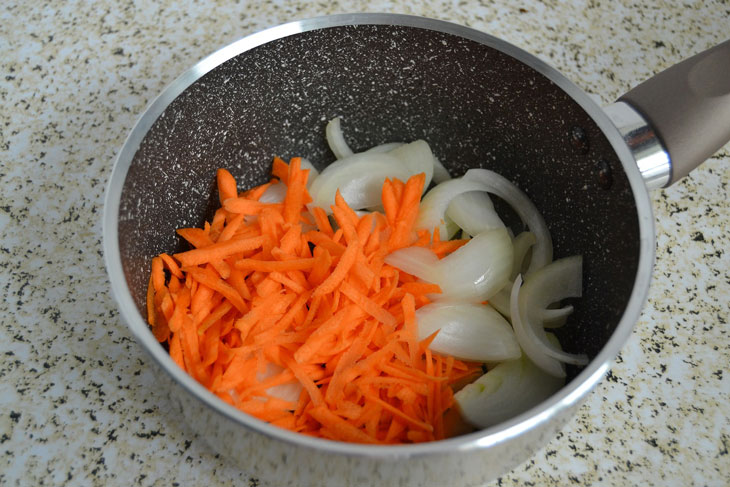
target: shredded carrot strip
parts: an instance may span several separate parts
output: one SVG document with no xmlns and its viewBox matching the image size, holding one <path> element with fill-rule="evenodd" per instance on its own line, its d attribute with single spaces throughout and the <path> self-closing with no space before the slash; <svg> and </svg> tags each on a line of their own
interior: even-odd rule
<svg viewBox="0 0 730 487">
<path fill-rule="evenodd" d="M 311 197 L 309 197 L 306 189 L 306 182 L 309 174 L 309 170 L 302 170 L 300 167 L 301 158 L 294 158 L 290 163 L 288 177 L 288 186 L 286 196 L 284 202 L 284 208 L 283 212 L 285 221 L 293 224 L 299 221 L 303 206 L 307 203 L 311 201 Z"/>
<path fill-rule="evenodd" d="M 334 231 L 329 220 L 325 211 L 320 207 L 313 207 L 312 212 L 317 226 L 319 231 L 323 233 L 330 238 L 334 235 Z"/>
<path fill-rule="evenodd" d="M 274 184 L 276 184 L 279 182 L 275 179 L 273 179 L 267 183 L 261 185 L 244 192 L 242 196 L 248 199 L 258 201 L 263 194 L 268 188 Z M 220 202 L 223 203 L 223 201 Z"/>
<path fill-rule="evenodd" d="M 306 270 L 310 269 L 315 265 L 316 259 L 314 258 L 302 258 L 283 261 L 268 261 L 253 259 L 240 259 L 235 262 L 235 266 L 237 269 L 249 271 L 272 272 L 282 272 L 298 270 Z"/>
<path fill-rule="evenodd" d="M 275 157 L 273 161 L 272 170 L 272 175 L 280 180 L 283 184 L 288 184 L 289 166 L 285 161 L 278 157 Z"/>
<path fill-rule="evenodd" d="M 201 248 L 206 247 L 215 243 L 211 239 L 208 231 L 204 229 L 192 228 L 182 228 L 177 230 L 177 233 L 187 241 L 195 248 Z"/>
<path fill-rule="evenodd" d="M 346 248 L 337 241 L 338 237 L 337 233 L 333 233 L 332 237 L 327 236 L 321 232 L 307 232 L 305 235 L 307 241 L 316 246 L 328 251 L 332 256 L 339 257 L 345 252 Z"/>
<path fill-rule="evenodd" d="M 439 258 L 441 258 L 447 254 L 452 252 L 456 250 L 467 243 L 469 240 L 450 240 L 446 241 L 441 241 L 433 245 L 432 250 L 436 253 Z"/>
<path fill-rule="evenodd" d="M 337 287 L 345 278 L 351 269 L 357 258 L 357 254 L 361 251 L 359 240 L 355 240 L 352 244 L 348 246 L 331 274 L 315 289 L 314 297 L 335 291 Z"/>
<path fill-rule="evenodd" d="M 183 279 L 184 277 L 176 261 L 172 257 L 165 253 L 161 253 L 159 257 L 161 258 L 165 267 L 169 270 L 171 274 L 179 279 Z"/>
<path fill-rule="evenodd" d="M 364 311 L 372 316 L 384 324 L 392 326 L 396 326 L 396 318 L 389 312 L 370 298 L 360 292 L 351 284 L 346 281 L 341 284 L 341 291 L 358 306 Z"/>
<path fill-rule="evenodd" d="M 217 184 L 219 195 L 219 200 L 222 205 L 226 199 L 238 197 L 237 186 L 235 179 L 228 170 L 221 168 L 217 170 Z"/>
<path fill-rule="evenodd" d="M 329 429 L 334 439 L 339 439 L 346 441 L 365 443 L 374 443 L 377 441 L 361 429 L 353 425 L 332 412 L 324 406 L 320 406 L 314 408 L 309 411 L 309 415 L 317 421 L 322 424 L 323 428 Z"/>
<path fill-rule="evenodd" d="M 335 228 L 323 208 L 306 208 L 311 199 L 306 185 L 309 174 L 297 157 L 287 163 L 275 157 L 270 182 L 239 193 L 234 177 L 226 169 L 217 170 L 217 188 L 221 207 L 202 228 L 181 228 L 177 233 L 192 246 L 188 251 L 153 258 L 147 293 L 147 317 L 156 339 L 169 345 L 171 359 L 221 399 L 269 423 L 311 436 L 364 443 L 400 443 L 444 438 L 443 414 L 453 405 L 452 385 L 479 372 L 480 365 L 434 354 L 428 348 L 435 334 L 419 342 L 415 311 L 442 290 L 434 284 L 425 283 L 384 263 L 387 252 L 414 244 L 428 247 L 441 257 L 461 247 L 466 241 L 444 241 L 427 231 L 414 229 L 425 178 L 419 174 L 406 181 L 386 179 L 382 192 L 383 212 L 373 212 L 360 217 L 338 192 L 331 210 Z M 271 184 L 287 184 L 287 191 L 283 203 L 262 203 L 258 199 Z M 301 384 L 301 394 L 297 397 L 277 397 L 272 388 L 286 383 Z M 281 371 L 267 376 L 270 365 Z"/>
<path fill-rule="evenodd" d="M 234 254 L 251 250 L 261 247 L 264 243 L 265 239 L 263 236 L 255 237 L 237 240 L 231 240 L 213 244 L 204 248 L 200 248 L 176 254 L 175 257 L 180 261 L 183 266 L 195 266 L 217 260 L 226 258 Z"/>
<path fill-rule="evenodd" d="M 256 200 L 248 199 L 242 196 L 234 198 L 230 198 L 223 203 L 223 208 L 232 213 L 238 213 L 246 215 L 257 215 L 266 210 L 267 209 L 272 209 L 279 210 L 284 207 L 282 203 L 263 203 Z"/>
<path fill-rule="evenodd" d="M 410 178 L 403 188 L 403 192 L 394 225 L 394 229 L 388 242 L 390 250 L 395 250 L 409 245 L 413 243 L 412 235 L 413 229 L 418 213 L 420 199 L 425 181 L 425 174 L 422 173 Z"/>
</svg>

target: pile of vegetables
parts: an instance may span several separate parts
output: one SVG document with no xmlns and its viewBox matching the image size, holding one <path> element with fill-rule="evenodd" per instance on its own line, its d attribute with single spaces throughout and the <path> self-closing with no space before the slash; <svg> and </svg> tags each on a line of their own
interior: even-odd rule
<svg viewBox="0 0 730 487">
<path fill-rule="evenodd" d="M 521 413 L 550 396 L 565 383 L 564 363 L 586 364 L 587 357 L 564 352 L 549 328 L 563 325 L 573 307 L 556 307 L 561 300 L 581 294 L 581 257 L 552 260 L 552 242 L 542 217 L 523 192 L 504 178 L 486 169 L 473 169 L 453 180 L 424 141 L 380 146 L 355 154 L 345 142 L 338 118 L 327 124 L 327 141 L 338 160 L 320 173 L 303 158 L 274 159 L 270 182 L 240 193 L 232 174 L 219 168 L 216 182 L 221 206 L 203 228 L 182 228 L 177 231 L 193 248 L 171 256 L 164 253 L 152 259 L 147 299 L 147 317 L 156 339 L 167 344 L 173 360 L 219 398 L 262 420 L 304 434 L 341 441 L 388 444 L 438 440 L 462 432 L 464 423 L 482 429 Z M 493 208 L 490 192 L 512 205 L 529 230 L 513 236 Z"/>
</svg>

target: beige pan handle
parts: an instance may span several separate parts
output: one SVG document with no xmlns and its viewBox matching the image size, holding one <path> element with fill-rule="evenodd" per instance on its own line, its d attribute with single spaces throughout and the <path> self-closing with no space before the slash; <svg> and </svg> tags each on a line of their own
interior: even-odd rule
<svg viewBox="0 0 730 487">
<path fill-rule="evenodd" d="M 710 49 L 685 60 L 669 68 L 637 86 L 624 95 L 607 111 L 614 122 L 622 104 L 628 105 L 647 121 L 668 156 L 668 171 L 661 177 L 661 161 L 646 162 L 655 165 L 648 173 L 642 172 L 648 185 L 656 187 L 668 186 L 685 176 L 693 169 L 705 161 L 730 140 L 730 39 Z M 634 148 L 626 133 L 622 132 L 630 147 Z M 636 143 L 642 142 L 634 137 Z M 652 177 L 651 170 L 656 172 Z"/>
</svg>

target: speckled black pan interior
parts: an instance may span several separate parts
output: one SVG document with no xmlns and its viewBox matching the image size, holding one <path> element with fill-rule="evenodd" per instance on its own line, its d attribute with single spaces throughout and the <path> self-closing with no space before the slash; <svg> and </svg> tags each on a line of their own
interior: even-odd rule
<svg viewBox="0 0 730 487">
<path fill-rule="evenodd" d="M 174 252 L 186 248 L 174 232 L 177 227 L 199 225 L 213 213 L 217 203 L 214 181 L 216 168 L 227 167 L 245 188 L 267 181 L 273 156 L 305 156 L 321 169 L 335 159 L 326 146 L 324 128 L 330 118 L 341 115 L 346 139 L 355 151 L 386 142 L 425 139 L 454 177 L 471 167 L 488 167 L 506 176 L 526 192 L 543 213 L 554 239 L 556 258 L 577 254 L 584 255 L 584 297 L 574 302 L 576 311 L 559 335 L 565 349 L 595 355 L 607 341 L 623 313 L 631 293 L 639 258 L 639 228 L 634 200 L 622 166 L 604 135 L 582 108 L 551 81 L 524 64 L 496 50 L 476 42 L 440 32 L 404 26 L 362 25 L 315 30 L 279 39 L 236 56 L 198 80 L 169 105 L 145 137 L 131 165 L 122 191 L 119 220 L 119 245 L 126 279 L 142 314 L 151 257 L 163 251 Z"/>
</svg>

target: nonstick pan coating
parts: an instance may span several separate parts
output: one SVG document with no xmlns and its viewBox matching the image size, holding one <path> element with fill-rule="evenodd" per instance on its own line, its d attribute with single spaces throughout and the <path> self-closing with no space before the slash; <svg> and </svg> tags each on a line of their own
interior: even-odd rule
<svg viewBox="0 0 730 487">
<path fill-rule="evenodd" d="M 201 225 L 217 205 L 214 182 L 216 168 L 228 168 L 244 188 L 267 181 L 273 156 L 309 158 L 320 169 L 335 159 L 324 142 L 324 126 L 330 118 L 341 115 L 346 139 L 356 151 L 386 142 L 425 139 L 454 177 L 473 167 L 489 168 L 503 174 L 525 191 L 543 214 L 554 240 L 556 258 L 577 254 L 584 255 L 584 296 L 574 302 L 576 312 L 558 333 L 564 349 L 595 356 L 606 343 L 621 318 L 631 294 L 639 259 L 639 227 L 633 194 L 616 153 L 592 118 L 560 87 L 530 67 L 491 47 L 450 34 L 405 26 L 381 25 L 336 26 L 278 39 L 232 58 L 196 81 L 167 107 L 143 140 L 131 164 L 122 191 L 119 216 L 119 246 L 126 279 L 138 309 L 143 314 L 150 259 L 158 253 L 179 251 L 187 248 L 174 232 L 179 227 Z M 518 220 L 513 219 L 513 231 L 523 230 Z"/>
</svg>

